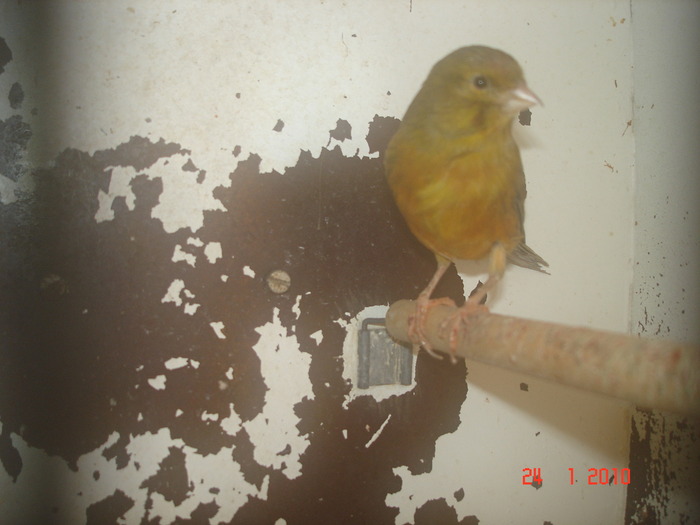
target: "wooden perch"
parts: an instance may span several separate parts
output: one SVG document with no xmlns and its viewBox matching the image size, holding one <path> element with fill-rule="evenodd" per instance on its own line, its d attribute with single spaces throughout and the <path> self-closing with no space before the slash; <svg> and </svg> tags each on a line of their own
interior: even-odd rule
<svg viewBox="0 0 700 525">
<path fill-rule="evenodd" d="M 625 335 L 504 316 L 490 313 L 477 315 L 471 320 L 458 345 L 457 355 L 526 374 L 629 401 L 640 407 L 666 410 L 700 417 L 700 347 L 663 340 L 651 340 Z M 408 320 L 415 310 L 415 301 L 401 300 L 391 306 L 386 316 L 386 327 L 391 336 L 401 341 L 408 341 Z M 440 324 L 455 308 L 441 305 L 431 308 L 427 319 L 426 330 L 428 341 L 436 351 L 448 352 L 447 338 L 440 334 Z"/>
</svg>

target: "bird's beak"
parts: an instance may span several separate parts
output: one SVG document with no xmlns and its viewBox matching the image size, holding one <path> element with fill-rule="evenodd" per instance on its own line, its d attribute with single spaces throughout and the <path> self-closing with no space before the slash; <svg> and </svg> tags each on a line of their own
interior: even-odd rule
<svg viewBox="0 0 700 525">
<path fill-rule="evenodd" d="M 517 113 L 537 104 L 544 106 L 539 97 L 524 84 L 522 84 L 510 92 L 506 104 L 507 109 Z"/>
</svg>

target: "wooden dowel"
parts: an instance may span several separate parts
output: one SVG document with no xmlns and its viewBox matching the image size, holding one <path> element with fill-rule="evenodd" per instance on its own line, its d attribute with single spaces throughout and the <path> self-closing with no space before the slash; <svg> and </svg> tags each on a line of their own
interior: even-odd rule
<svg viewBox="0 0 700 525">
<path fill-rule="evenodd" d="M 485 313 L 471 318 L 458 344 L 456 355 L 567 385 L 629 401 L 640 407 L 661 409 L 700 417 L 700 347 L 663 340 L 652 340 L 606 332 Z M 415 310 L 415 301 L 402 300 L 392 304 L 386 316 L 386 326 L 390 335 L 398 340 L 408 342 L 408 320 Z M 441 333 L 440 327 L 444 319 L 454 311 L 454 307 L 439 304 L 429 311 L 426 324 L 427 339 L 436 351 L 448 352 L 449 347 L 446 334 Z"/>
</svg>

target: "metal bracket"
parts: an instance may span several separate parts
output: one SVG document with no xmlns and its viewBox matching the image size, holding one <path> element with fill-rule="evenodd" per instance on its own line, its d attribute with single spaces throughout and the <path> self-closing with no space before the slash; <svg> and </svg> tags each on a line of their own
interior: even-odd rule
<svg viewBox="0 0 700 525">
<path fill-rule="evenodd" d="M 361 389 L 366 389 L 372 386 L 397 384 L 404 385 L 411 385 L 412 381 L 413 355 L 411 348 L 392 339 L 386 331 L 384 319 L 376 318 L 368 318 L 363 320 L 358 339 L 358 375 L 357 386 Z"/>
</svg>

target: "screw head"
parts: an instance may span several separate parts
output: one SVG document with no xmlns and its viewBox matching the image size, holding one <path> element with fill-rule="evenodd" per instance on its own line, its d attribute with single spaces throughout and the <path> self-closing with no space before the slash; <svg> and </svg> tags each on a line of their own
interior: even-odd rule
<svg viewBox="0 0 700 525">
<path fill-rule="evenodd" d="M 266 280 L 269 287 L 272 292 L 277 294 L 281 294 L 287 291 L 291 285 L 291 278 L 288 273 L 283 270 L 278 269 L 273 271 L 267 276 Z"/>
</svg>

